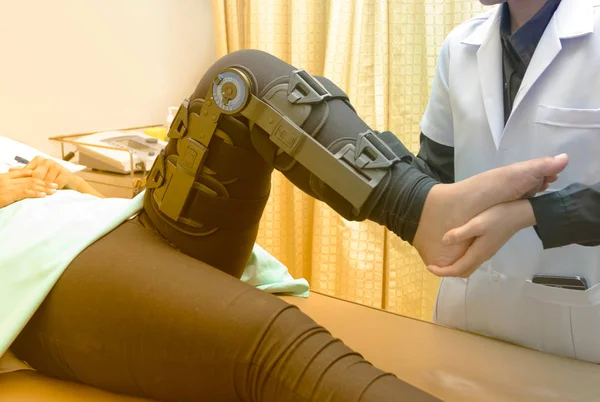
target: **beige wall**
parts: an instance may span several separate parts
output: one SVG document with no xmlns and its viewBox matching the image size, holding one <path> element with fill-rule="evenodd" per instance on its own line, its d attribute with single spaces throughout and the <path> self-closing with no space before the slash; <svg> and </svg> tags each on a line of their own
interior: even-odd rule
<svg viewBox="0 0 600 402">
<path fill-rule="evenodd" d="M 53 135 L 157 124 L 162 124 L 166 117 L 168 105 L 177 105 L 193 90 L 199 78 L 216 57 L 213 29 L 212 0 L 0 0 L 0 135 L 20 140 L 51 154 L 57 154 L 59 147 L 46 139 Z"/>
</svg>

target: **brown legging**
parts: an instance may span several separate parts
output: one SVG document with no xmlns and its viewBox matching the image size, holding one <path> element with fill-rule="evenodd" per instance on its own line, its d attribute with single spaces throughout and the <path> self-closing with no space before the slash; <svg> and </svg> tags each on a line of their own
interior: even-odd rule
<svg viewBox="0 0 600 402">
<path fill-rule="evenodd" d="M 44 374 L 66 380 L 79 382 L 110 391 L 163 401 L 276 401 L 280 402 L 309 401 L 431 401 L 436 399 L 397 378 L 374 367 L 296 308 L 273 296 L 175 250 L 157 235 L 144 213 L 126 222 L 81 253 L 70 265 L 12 347 L 16 354 Z"/>
</svg>

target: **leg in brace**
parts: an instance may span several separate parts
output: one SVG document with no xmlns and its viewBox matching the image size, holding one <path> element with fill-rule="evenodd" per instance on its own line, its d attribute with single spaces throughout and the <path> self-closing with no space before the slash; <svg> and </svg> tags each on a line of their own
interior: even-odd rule
<svg viewBox="0 0 600 402">
<path fill-rule="evenodd" d="M 143 219 L 147 219 L 161 235 L 182 252 L 238 278 L 242 275 L 256 238 L 259 222 L 269 195 L 271 173 L 277 168 L 303 191 L 327 203 L 349 220 L 370 218 L 387 185 L 402 173 L 391 170 L 401 159 L 358 116 L 344 93 L 327 79 L 313 77 L 268 54 L 258 51 L 240 51 L 219 59 L 205 75 L 188 101 L 184 102 L 170 128 L 168 145 L 149 175 Z M 297 310 L 276 299 L 267 303 L 255 295 L 247 294 L 263 306 L 257 311 L 243 313 L 247 320 L 268 330 L 261 340 L 246 339 L 253 348 L 246 353 L 255 360 L 239 378 L 251 378 L 265 384 L 261 389 L 262 397 L 255 400 L 272 400 L 265 395 L 280 395 L 281 400 L 297 400 L 287 395 L 294 386 L 298 394 L 306 394 L 300 380 L 321 384 L 308 400 L 384 401 L 389 400 L 435 400 L 437 399 L 376 368 Z M 279 354 L 286 355 L 286 370 L 280 370 Z M 241 312 L 229 311 L 224 315 L 235 321 Z M 280 310 L 276 315 L 268 310 L 272 307 Z M 248 309 L 254 303 L 247 300 Z"/>
<path fill-rule="evenodd" d="M 384 213 L 392 201 L 396 211 L 393 218 L 399 223 L 397 204 L 406 206 L 415 186 L 433 185 L 433 180 L 423 174 L 409 182 L 400 180 L 410 166 L 401 159 L 412 156 L 391 133 L 378 133 L 371 130 L 357 114 L 346 95 L 330 81 L 321 77 L 314 77 L 264 52 L 252 50 L 231 53 L 217 61 L 205 75 L 188 101 L 184 103 L 170 128 L 168 146 L 149 175 L 145 209 L 159 232 L 181 251 L 237 277 L 241 276 L 255 240 L 260 219 L 269 195 L 272 169 L 279 170 L 304 192 L 326 203 L 348 220 L 370 219 L 386 225 L 402 236 L 401 225 L 390 225 Z M 388 193 L 392 184 L 394 197 L 391 202 Z"/>
</svg>

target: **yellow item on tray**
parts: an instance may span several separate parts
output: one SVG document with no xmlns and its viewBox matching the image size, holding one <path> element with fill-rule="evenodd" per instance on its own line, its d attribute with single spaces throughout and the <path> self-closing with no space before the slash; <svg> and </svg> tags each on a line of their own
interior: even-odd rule
<svg viewBox="0 0 600 402">
<path fill-rule="evenodd" d="M 167 130 L 165 127 L 152 127 L 144 130 L 144 133 L 160 140 L 164 141 L 166 140 Z"/>
</svg>

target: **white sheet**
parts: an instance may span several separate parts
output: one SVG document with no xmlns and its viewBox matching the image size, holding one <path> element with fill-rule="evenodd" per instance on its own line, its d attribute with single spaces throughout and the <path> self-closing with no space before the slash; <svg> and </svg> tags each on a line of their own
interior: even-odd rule
<svg viewBox="0 0 600 402">
<path fill-rule="evenodd" d="M 5 353 L 70 263 L 81 251 L 139 211 L 143 206 L 144 191 L 133 199 L 105 199 L 69 190 L 62 190 L 51 196 L 37 199 L 27 199 L 0 209 L 0 357 Z M 304 278 L 294 279 L 289 273 L 287 268 L 256 244 L 243 276 L 242 281 L 270 293 L 285 293 L 301 297 L 308 297 L 310 286 Z M 14 359 L 7 363 L 15 367 Z"/>
<path fill-rule="evenodd" d="M 71 171 L 76 172 L 81 171 L 87 167 L 69 162 L 53 157 L 23 143 L 10 139 L 6 137 L 0 136 L 0 173 L 6 173 L 10 167 L 22 165 L 15 161 L 15 156 L 19 156 L 27 160 L 31 160 L 36 156 L 41 156 L 45 158 L 51 159 L 61 164 Z"/>
</svg>

